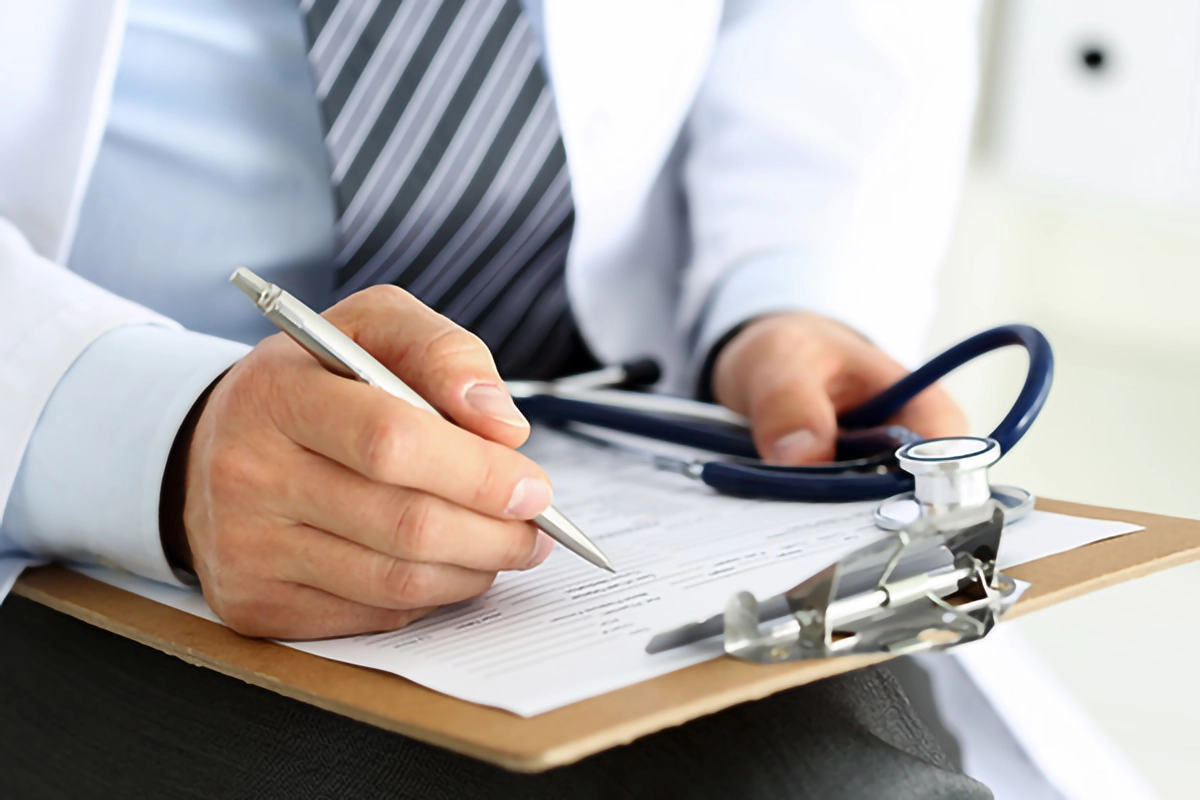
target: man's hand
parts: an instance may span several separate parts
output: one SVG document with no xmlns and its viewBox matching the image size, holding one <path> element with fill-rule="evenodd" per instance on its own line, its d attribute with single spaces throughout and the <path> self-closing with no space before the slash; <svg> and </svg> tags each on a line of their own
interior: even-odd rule
<svg viewBox="0 0 1200 800">
<path fill-rule="evenodd" d="M 861 405 L 905 375 L 908 371 L 854 331 L 827 318 L 810 313 L 798 312 L 765 316 L 748 324 L 720 351 L 713 369 L 713 391 L 718 402 L 750 418 L 756 446 L 765 460 L 777 464 L 800 464 L 832 460 L 837 432 L 837 415 Z M 963 412 L 944 390 L 935 386 L 918 395 L 893 421 L 929 438 L 965 434 L 968 428 Z"/>
<path fill-rule="evenodd" d="M 324 315 L 457 424 L 442 420 L 378 389 L 328 373 L 308 354 L 282 334 L 267 338 L 217 383 L 200 416 L 188 450 L 183 518 L 191 564 L 214 611 L 234 629 L 247 635 L 287 638 L 313 638 L 393 629 L 405 625 L 437 607 L 479 595 L 489 587 L 498 571 L 531 568 L 546 559 L 554 543 L 528 523 L 551 503 L 551 485 L 539 466 L 513 450 L 528 437 L 529 426 L 512 402 L 485 347 L 478 339 L 393 286 L 369 288 L 335 306 Z"/>
</svg>

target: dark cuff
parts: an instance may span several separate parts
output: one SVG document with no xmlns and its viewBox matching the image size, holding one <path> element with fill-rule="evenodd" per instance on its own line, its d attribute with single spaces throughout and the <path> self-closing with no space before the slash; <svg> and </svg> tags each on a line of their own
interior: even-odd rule
<svg viewBox="0 0 1200 800">
<path fill-rule="evenodd" d="M 750 321 L 746 321 L 734 327 L 721 336 L 709 350 L 704 360 L 699 373 L 695 393 L 696 399 L 705 402 L 715 402 L 714 389 L 712 383 L 713 373 L 716 361 L 724 347 L 746 327 Z"/>
<path fill-rule="evenodd" d="M 197 582 L 184 522 L 184 509 L 186 497 L 188 456 L 194 432 L 209 397 L 219 381 L 228 373 L 227 369 L 205 389 L 194 403 L 182 423 L 172 445 L 164 471 L 160 492 L 159 515 L 159 529 L 163 550 L 168 564 L 179 579 L 187 584 Z"/>
</svg>

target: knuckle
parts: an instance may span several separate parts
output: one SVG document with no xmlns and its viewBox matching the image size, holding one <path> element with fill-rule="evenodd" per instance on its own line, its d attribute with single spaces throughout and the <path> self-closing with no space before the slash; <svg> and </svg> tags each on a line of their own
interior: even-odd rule
<svg viewBox="0 0 1200 800">
<path fill-rule="evenodd" d="M 393 547 L 393 553 L 402 554 L 417 561 L 428 561 L 436 551 L 436 544 L 440 535 L 438 505 L 430 496 L 415 496 L 408 501 L 396 519 Z"/>
<path fill-rule="evenodd" d="M 215 592 L 207 599 L 214 612 L 232 629 L 240 634 L 251 637 L 264 635 L 270 625 L 269 612 L 265 603 L 255 597 L 242 595 L 231 598 L 220 592 Z"/>
<path fill-rule="evenodd" d="M 502 569 L 519 569 L 527 566 L 535 554 L 538 538 L 536 532 L 531 525 L 520 523 L 513 523 L 506 539 L 506 545 L 504 549 Z"/>
<path fill-rule="evenodd" d="M 218 496 L 239 495 L 260 485 L 264 476 L 251 453 L 241 448 L 233 447 L 222 447 L 210 454 L 206 465 L 207 483 L 214 495 Z"/>
<path fill-rule="evenodd" d="M 273 350 L 273 337 L 269 337 L 231 367 L 225 375 L 221 377 L 209 398 L 209 404 L 222 400 L 233 403 L 254 389 L 270 371 L 269 365 L 271 361 L 270 354 Z"/>
<path fill-rule="evenodd" d="M 257 630 L 260 624 L 247 603 L 212 603 L 213 611 L 232 629 L 239 634 L 250 636 Z"/>
<path fill-rule="evenodd" d="M 407 301 L 410 295 L 407 291 L 393 284 L 377 284 L 360 291 L 353 296 L 360 302 L 371 307 L 395 305 Z"/>
<path fill-rule="evenodd" d="M 359 437 L 358 450 L 362 464 L 368 476 L 386 480 L 395 470 L 401 459 L 399 455 L 412 446 L 412 431 L 404 418 L 396 415 L 389 415 L 380 418 L 364 427 Z"/>
<path fill-rule="evenodd" d="M 393 312 L 397 309 L 411 304 L 412 298 L 408 292 L 393 284 L 379 284 L 358 291 L 347 297 L 325 311 L 322 316 L 340 328 L 352 338 L 357 338 L 376 314 Z"/>
<path fill-rule="evenodd" d="M 428 604 L 432 589 L 429 571 L 419 565 L 395 559 L 389 559 L 383 570 L 381 580 L 383 593 L 402 608 L 417 608 Z"/>
<path fill-rule="evenodd" d="M 466 358 L 475 359 L 488 353 L 487 347 L 478 336 L 456 325 L 451 324 L 434 336 L 424 348 L 423 361 L 428 368 L 436 370 L 452 369 Z"/>
<path fill-rule="evenodd" d="M 475 508 L 486 510 L 494 514 L 501 513 L 507 506 L 511 493 L 511 489 L 506 496 L 501 487 L 501 475 L 513 473 L 500 470 L 491 458 L 484 458 L 479 460 L 479 470 L 476 476 L 472 490 L 472 503 Z"/>
</svg>

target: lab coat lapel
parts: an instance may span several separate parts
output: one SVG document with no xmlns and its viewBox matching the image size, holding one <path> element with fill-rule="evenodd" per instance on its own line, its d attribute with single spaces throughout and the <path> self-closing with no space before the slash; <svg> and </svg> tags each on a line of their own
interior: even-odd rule
<svg viewBox="0 0 1200 800">
<path fill-rule="evenodd" d="M 66 259 L 78 209 L 106 123 L 112 82 L 115 75 L 127 0 L 96 0 L 82 4 L 68 0 L 39 0 L 35 2 L 0 2 L 0 217 L 13 221 L 41 255 L 60 262 Z"/>
<path fill-rule="evenodd" d="M 607 0 L 603 3 L 572 0 L 545 0 L 545 17 L 547 58 L 569 164 L 576 211 L 571 269 L 590 270 L 594 261 L 627 234 L 641 202 L 675 142 L 708 63 L 721 14 L 721 0 Z"/>
</svg>

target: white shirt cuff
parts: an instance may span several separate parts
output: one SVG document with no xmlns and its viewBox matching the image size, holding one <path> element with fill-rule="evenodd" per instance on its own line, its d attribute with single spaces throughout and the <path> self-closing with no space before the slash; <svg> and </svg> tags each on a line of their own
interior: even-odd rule
<svg viewBox="0 0 1200 800">
<path fill-rule="evenodd" d="M 192 405 L 210 383 L 249 350 L 245 345 L 196 333 L 149 325 L 131 325 L 115 329 L 92 342 L 60 380 L 43 411 L 24 454 L 0 529 L 14 545 L 28 553 L 111 564 L 159 581 L 179 584 L 163 553 L 158 523 L 161 483 L 167 459 L 179 427 Z"/>
</svg>

